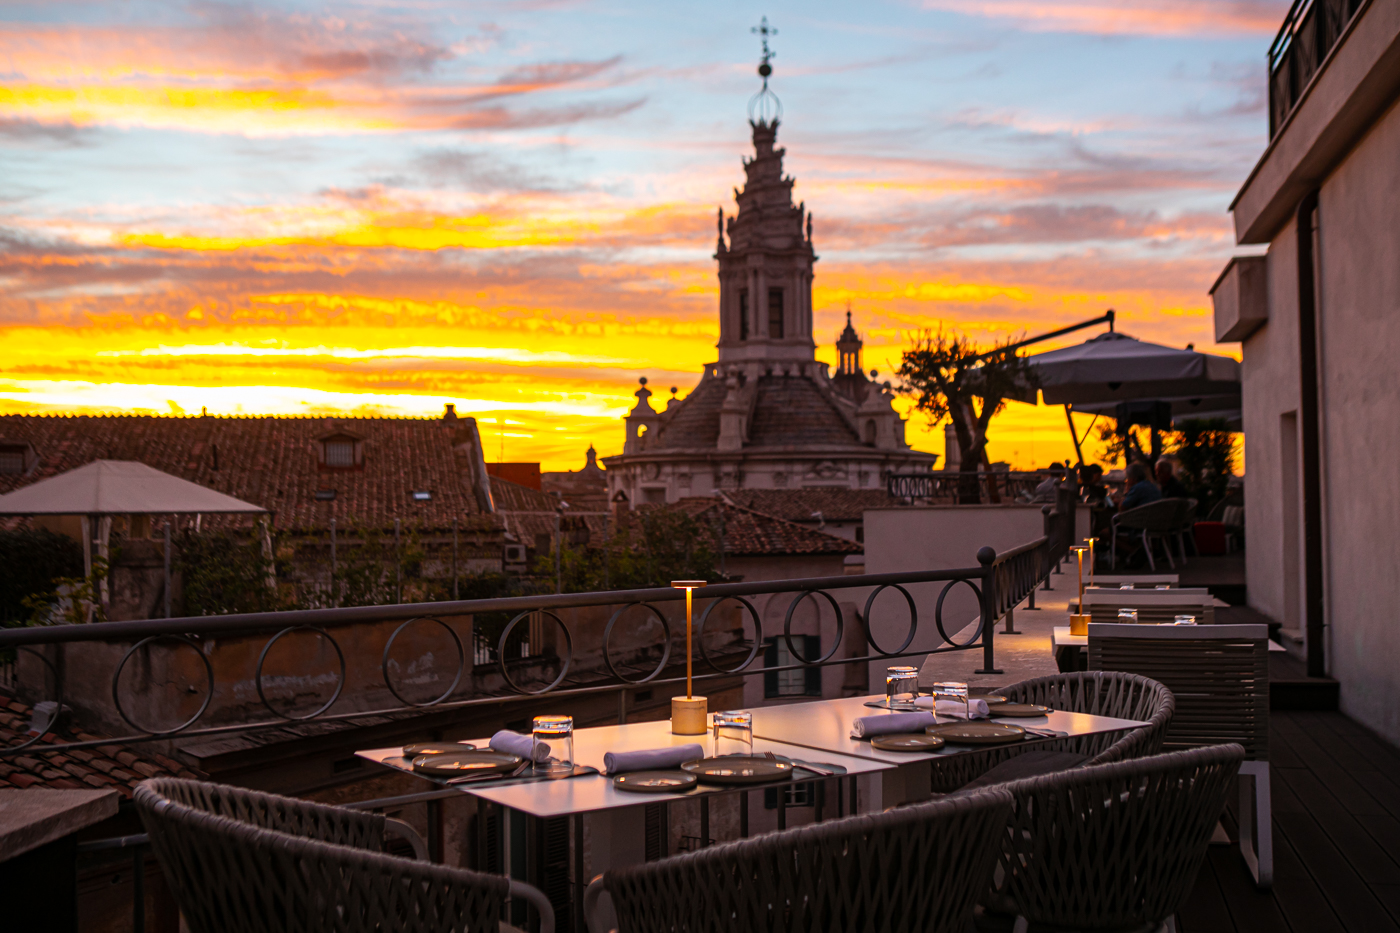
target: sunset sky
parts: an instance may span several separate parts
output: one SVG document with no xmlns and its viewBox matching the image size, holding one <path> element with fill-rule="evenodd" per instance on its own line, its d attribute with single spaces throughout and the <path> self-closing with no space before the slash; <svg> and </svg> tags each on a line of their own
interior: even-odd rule
<svg viewBox="0 0 1400 933">
<path fill-rule="evenodd" d="M 1287 9 L 1287 0 L 940 0 L 879 3 L 363 3 L 59 2 L 0 4 L 0 411 L 438 414 L 446 401 L 481 420 L 489 459 L 540 460 L 546 469 L 578 469 L 587 445 L 616 454 L 639 374 L 660 389 L 693 387 L 716 342 L 715 207 L 731 212 L 749 143 L 745 104 L 758 88 L 756 22 L 765 13 L 776 28 L 773 88 L 783 100 L 786 167 L 815 221 L 818 357 L 830 361 L 848 301 L 867 342 L 865 367 L 891 372 L 911 331 L 946 322 L 981 340 L 1060 326 L 1117 309 L 1122 332 L 1165 343 L 1213 349 L 1208 288 L 1233 248 L 1227 204 L 1266 144 L 1265 51 Z M 1013 405 L 993 423 L 991 456 L 1028 468 L 1072 453 L 1062 410 Z M 917 447 L 941 453 L 942 437 L 911 419 L 907 437 Z"/>
</svg>

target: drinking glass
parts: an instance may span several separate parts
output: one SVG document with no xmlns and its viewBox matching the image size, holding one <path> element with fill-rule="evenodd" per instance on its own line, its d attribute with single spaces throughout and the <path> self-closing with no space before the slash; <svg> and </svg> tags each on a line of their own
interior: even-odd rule
<svg viewBox="0 0 1400 933">
<path fill-rule="evenodd" d="M 1119 609 L 1117 618 L 1120 623 L 1134 624 L 1138 624 L 1138 611 L 1135 609 Z"/>
<path fill-rule="evenodd" d="M 1134 584 L 1130 583 L 1124 583 L 1119 585 L 1119 590 L 1130 590 L 1134 589 Z"/>
<path fill-rule="evenodd" d="M 959 701 L 962 705 L 963 709 L 963 718 L 966 719 L 968 714 L 968 685 L 964 682 L 940 682 L 934 684 L 932 688 L 936 708 L 937 701 L 942 699 Z"/>
<path fill-rule="evenodd" d="M 1155 585 L 1154 590 L 1169 590 L 1171 589 L 1170 585 L 1164 584 L 1158 584 L 1160 585 Z"/>
<path fill-rule="evenodd" d="M 887 668 L 887 705 L 892 709 L 900 706 L 912 708 L 918 694 L 918 669 L 911 666 L 895 666 Z"/>
<path fill-rule="evenodd" d="M 1193 615 L 1176 615 L 1174 618 L 1174 625 L 1196 625 L 1196 617 Z"/>
<path fill-rule="evenodd" d="M 532 734 L 532 767 L 535 772 L 553 774 L 572 773 L 574 768 L 573 721 L 571 716 L 551 715 L 534 716 Z M 540 756 L 539 751 L 540 745 L 547 745 L 551 754 L 547 757 Z"/>
<path fill-rule="evenodd" d="M 753 736 L 752 713 L 745 711 L 715 712 L 713 719 L 713 757 L 729 755 L 753 756 Z"/>
</svg>

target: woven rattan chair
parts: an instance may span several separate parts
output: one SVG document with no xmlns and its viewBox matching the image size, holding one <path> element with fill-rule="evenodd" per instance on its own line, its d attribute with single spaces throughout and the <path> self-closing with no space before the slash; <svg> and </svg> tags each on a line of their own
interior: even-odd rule
<svg viewBox="0 0 1400 933">
<path fill-rule="evenodd" d="M 609 894 L 620 933 L 763 931 L 767 933 L 817 933 L 821 931 L 901 933 L 965 933 L 978 895 L 988 884 L 997 850 L 998 832 L 1008 820 L 1012 803 L 1007 792 L 995 790 L 864 816 L 856 816 L 724 844 L 626 869 L 608 871 L 594 880 L 585 893 L 585 911 L 592 933 L 602 933 L 610 927 L 603 892 Z"/>
<path fill-rule="evenodd" d="M 1169 538 L 1176 533 L 1184 499 L 1161 499 L 1114 515 L 1111 519 L 1111 558 L 1113 568 L 1117 568 L 1117 543 L 1120 535 L 1140 538 L 1151 569 L 1156 569 L 1152 546 L 1154 541 L 1161 541 L 1170 566 L 1175 569 Z"/>
<path fill-rule="evenodd" d="M 1147 726 L 1120 733 L 1104 733 L 1038 742 L 1027 745 L 999 746 L 931 759 L 933 793 L 949 793 L 987 777 L 988 773 L 1016 757 L 1029 753 L 1079 756 L 1074 763 L 1104 763 L 1158 752 L 1175 707 L 1171 691 L 1151 679 L 1128 673 L 1094 671 L 1057 674 L 1027 680 L 996 691 L 1013 702 L 1043 705 L 1052 709 L 1147 722 Z M 1063 757 L 1050 761 L 1065 762 Z"/>
<path fill-rule="evenodd" d="M 1244 748 L 1246 760 L 1239 771 L 1253 782 L 1240 781 L 1239 848 L 1260 888 L 1269 888 L 1272 877 L 1272 834 L 1270 777 L 1268 759 L 1269 712 L 1268 631 L 1267 625 L 1159 626 L 1091 623 L 1088 628 L 1089 664 L 1091 670 L 1133 672 L 1162 681 L 1175 694 L 1176 710 L 1162 742 L 1167 751 L 1235 742 Z"/>
<path fill-rule="evenodd" d="M 235 789 L 172 779 L 154 779 L 138 785 L 134 799 L 167 882 L 192 933 L 388 933 L 497 933 L 509 897 L 523 897 L 539 910 L 542 933 L 553 933 L 554 911 L 541 891 L 506 878 L 400 858 L 376 850 L 384 835 L 381 817 Z"/>
<path fill-rule="evenodd" d="M 1083 611 L 1091 617 L 1091 622 L 1117 623 L 1119 609 L 1132 609 L 1137 611 L 1139 624 L 1174 623 L 1176 615 L 1186 614 L 1194 616 L 1199 624 L 1214 624 L 1215 616 L 1214 600 L 1206 588 L 1179 588 L 1175 590 L 1120 590 L 1101 588 L 1091 588 L 1084 591 Z"/>
<path fill-rule="evenodd" d="M 1024 931 L 1028 925 L 1085 931 L 1175 928 L 1173 918 L 1190 893 L 1245 750 L 1237 745 L 1224 745 L 1070 770 L 1000 785 L 1014 796 L 1014 810 L 1000 839 L 1002 847 L 992 884 L 983 899 L 983 926 L 996 928 L 996 918 L 1015 918 L 1013 930 Z"/>
</svg>

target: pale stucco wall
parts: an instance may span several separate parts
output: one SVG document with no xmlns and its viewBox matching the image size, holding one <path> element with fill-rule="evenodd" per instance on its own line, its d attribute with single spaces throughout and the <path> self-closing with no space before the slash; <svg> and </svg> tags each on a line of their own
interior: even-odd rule
<svg viewBox="0 0 1400 933">
<path fill-rule="evenodd" d="M 1400 573 L 1400 488 L 1395 481 L 1400 454 L 1400 262 L 1400 104 L 1392 105 L 1319 187 L 1319 331 L 1326 639 L 1328 672 L 1340 682 L 1342 710 L 1391 739 L 1400 743 Z M 1290 221 L 1273 239 L 1268 252 L 1269 322 L 1244 341 L 1244 416 L 1248 470 L 1246 552 L 1249 604 L 1294 630 L 1302 626 L 1301 542 L 1296 521 L 1301 514 L 1299 452 L 1284 418 L 1299 409 L 1296 224 Z"/>
<path fill-rule="evenodd" d="M 1342 710 L 1400 742 L 1400 561 L 1400 469 L 1400 277 L 1400 106 L 1397 102 L 1385 114 L 1320 188 L 1319 202 L 1321 274 L 1320 331 L 1322 409 L 1325 565 L 1331 674 L 1340 681 Z"/>
</svg>

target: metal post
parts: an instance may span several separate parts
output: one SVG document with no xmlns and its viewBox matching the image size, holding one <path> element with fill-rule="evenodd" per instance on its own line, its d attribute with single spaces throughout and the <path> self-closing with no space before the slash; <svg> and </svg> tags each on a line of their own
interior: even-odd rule
<svg viewBox="0 0 1400 933">
<path fill-rule="evenodd" d="M 624 689 L 619 691 L 618 696 L 618 725 L 624 725 L 627 723 L 628 713 L 628 691 Z"/>
<path fill-rule="evenodd" d="M 336 521 L 333 517 L 330 521 L 330 557 L 331 571 L 330 590 L 332 605 L 338 608 L 339 602 L 336 577 L 338 570 L 337 547 L 337 534 Z"/>
<path fill-rule="evenodd" d="M 132 857 L 133 877 L 133 897 L 132 920 L 134 933 L 144 933 L 145 929 L 145 846 L 138 845 L 134 849 Z"/>
<path fill-rule="evenodd" d="M 396 586 L 395 603 L 402 603 L 402 570 L 401 553 L 400 520 L 395 518 L 394 525 L 395 553 Z"/>
<path fill-rule="evenodd" d="M 981 592 L 982 633 L 983 649 L 983 667 L 975 671 L 979 674 L 1000 674 L 1004 672 L 995 667 L 994 652 L 995 618 L 995 567 L 996 551 L 989 546 L 985 546 L 977 551 L 977 558 L 983 568 Z"/>
<path fill-rule="evenodd" d="M 749 834 L 749 791 L 742 791 L 739 796 L 739 829 L 741 838 L 748 838 Z"/>
<path fill-rule="evenodd" d="M 587 929 L 583 912 L 583 896 L 585 888 L 584 841 L 584 832 L 583 815 L 579 813 L 573 816 L 574 844 L 574 870 L 573 925 L 575 930 L 583 931 Z"/>
<path fill-rule="evenodd" d="M 459 600 L 459 589 L 458 584 L 459 580 L 458 561 L 459 547 L 458 524 L 458 519 L 454 518 L 452 522 L 452 596 L 454 601 Z"/>
<path fill-rule="evenodd" d="M 700 802 L 701 806 L 700 813 L 700 848 L 706 848 L 709 844 L 709 819 L 710 815 L 709 800 L 709 796 L 703 796 Z"/>
<path fill-rule="evenodd" d="M 426 802 L 427 812 L 427 844 L 430 861 L 439 865 L 443 862 L 442 803 L 438 798 Z"/>
<path fill-rule="evenodd" d="M 172 543 L 170 522 L 167 520 L 164 524 L 164 618 L 172 618 L 172 598 L 171 593 L 172 583 L 171 560 Z"/>
</svg>

